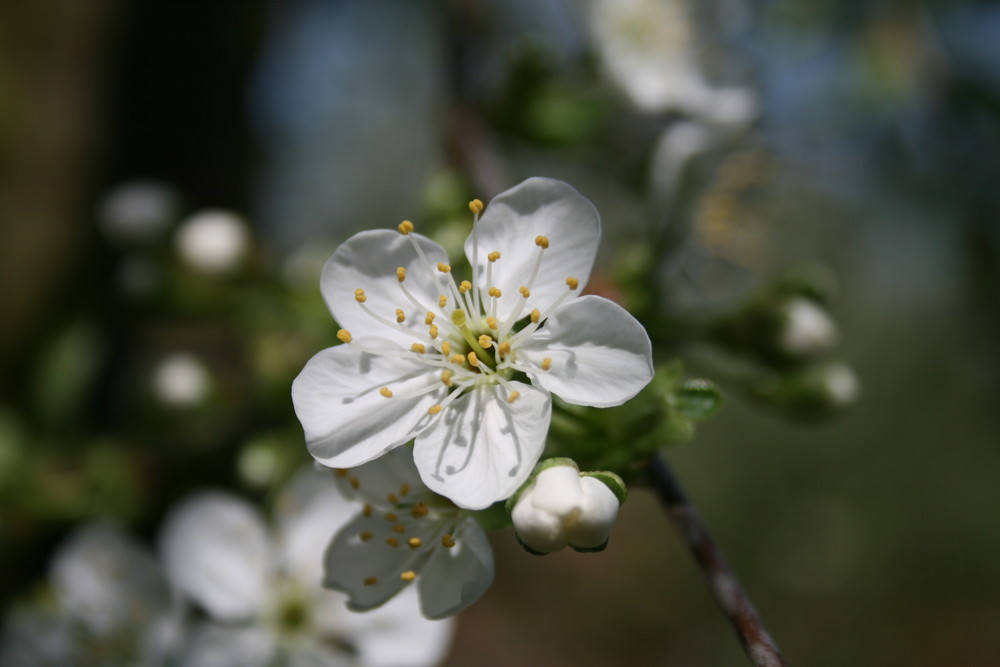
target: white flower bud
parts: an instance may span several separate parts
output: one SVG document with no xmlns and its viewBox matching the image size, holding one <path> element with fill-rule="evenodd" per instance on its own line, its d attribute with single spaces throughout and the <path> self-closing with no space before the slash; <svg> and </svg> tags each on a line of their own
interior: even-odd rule
<svg viewBox="0 0 1000 667">
<path fill-rule="evenodd" d="M 531 550 L 540 553 L 549 553 L 560 550 L 568 545 L 578 549 L 597 549 L 606 542 L 615 523 L 620 502 L 617 497 L 604 483 L 593 477 L 581 476 L 576 468 L 570 465 L 557 465 L 545 469 L 536 475 L 532 485 L 521 494 L 511 514 L 515 529 L 522 543 Z"/>
<path fill-rule="evenodd" d="M 783 326 L 779 333 L 778 344 L 785 353 L 800 358 L 812 357 L 832 347 L 837 343 L 839 336 L 836 325 L 825 309 L 808 299 L 797 297 L 786 301 L 783 310 Z"/>
<path fill-rule="evenodd" d="M 183 260 L 195 268 L 208 273 L 223 273 L 234 269 L 242 259 L 249 244 L 249 235 L 245 222 L 236 214 L 228 211 L 213 209 L 199 212 L 187 219 L 178 231 L 177 242 L 178 251 Z"/>
</svg>

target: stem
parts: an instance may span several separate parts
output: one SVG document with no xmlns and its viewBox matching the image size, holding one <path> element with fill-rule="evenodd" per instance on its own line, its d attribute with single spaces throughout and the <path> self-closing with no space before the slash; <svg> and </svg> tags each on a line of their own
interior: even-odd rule
<svg viewBox="0 0 1000 667">
<path fill-rule="evenodd" d="M 669 517 L 700 567 L 717 602 L 729 620 L 750 661 L 757 667 L 784 667 L 786 663 L 736 576 L 727 563 L 721 551 L 715 543 L 694 507 L 689 502 L 673 473 L 662 456 L 654 456 L 649 467 L 649 480 L 664 506 Z"/>
</svg>

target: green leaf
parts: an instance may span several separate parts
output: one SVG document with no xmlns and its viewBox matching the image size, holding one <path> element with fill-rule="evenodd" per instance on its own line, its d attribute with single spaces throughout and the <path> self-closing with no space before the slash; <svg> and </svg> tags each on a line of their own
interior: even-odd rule
<svg viewBox="0 0 1000 667">
<path fill-rule="evenodd" d="M 711 382 L 701 379 L 692 379 L 684 382 L 674 393 L 673 407 L 679 415 L 692 420 L 701 420 L 711 416 L 721 407 L 723 399 L 721 394 Z"/>
</svg>

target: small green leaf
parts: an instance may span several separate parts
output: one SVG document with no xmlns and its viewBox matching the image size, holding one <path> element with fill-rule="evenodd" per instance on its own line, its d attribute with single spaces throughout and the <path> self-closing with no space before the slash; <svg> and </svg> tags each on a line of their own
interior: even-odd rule
<svg viewBox="0 0 1000 667">
<path fill-rule="evenodd" d="M 714 414 L 722 405 L 722 395 L 711 382 L 701 379 L 692 379 L 684 382 L 674 393 L 674 407 L 678 414 L 688 419 L 695 420 L 702 420 Z"/>
</svg>

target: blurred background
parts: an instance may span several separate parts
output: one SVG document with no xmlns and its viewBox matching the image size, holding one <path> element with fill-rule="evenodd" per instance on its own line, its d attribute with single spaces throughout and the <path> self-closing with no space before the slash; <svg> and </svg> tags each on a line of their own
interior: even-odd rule
<svg viewBox="0 0 1000 667">
<path fill-rule="evenodd" d="M 682 358 L 689 375 L 711 378 L 726 396 L 724 409 L 666 454 L 792 666 L 993 665 L 1000 650 L 1000 161 L 1000 8 L 989 2 L 792 2 L 788 0 L 370 0 L 46 1 L 0 4 L 0 601 L 5 608 L 44 581 L 49 555 L 71 529 L 91 517 L 110 517 L 148 542 L 169 504 L 195 487 L 224 486 L 265 504 L 291 472 L 309 460 L 288 394 L 291 381 L 312 354 L 334 343 L 336 329 L 318 293 L 319 266 L 338 243 L 360 229 L 417 221 L 457 257 L 469 228 L 468 199 L 487 199 L 533 174 L 565 179 L 596 204 L 605 226 L 600 264 L 589 288 L 626 304 L 648 327 L 659 362 Z M 463 614 L 448 665 L 737 665 L 746 660 L 687 553 L 651 496 L 635 488 L 606 552 L 531 557 L 505 532 L 494 535 L 498 579 L 483 599 Z"/>
</svg>

